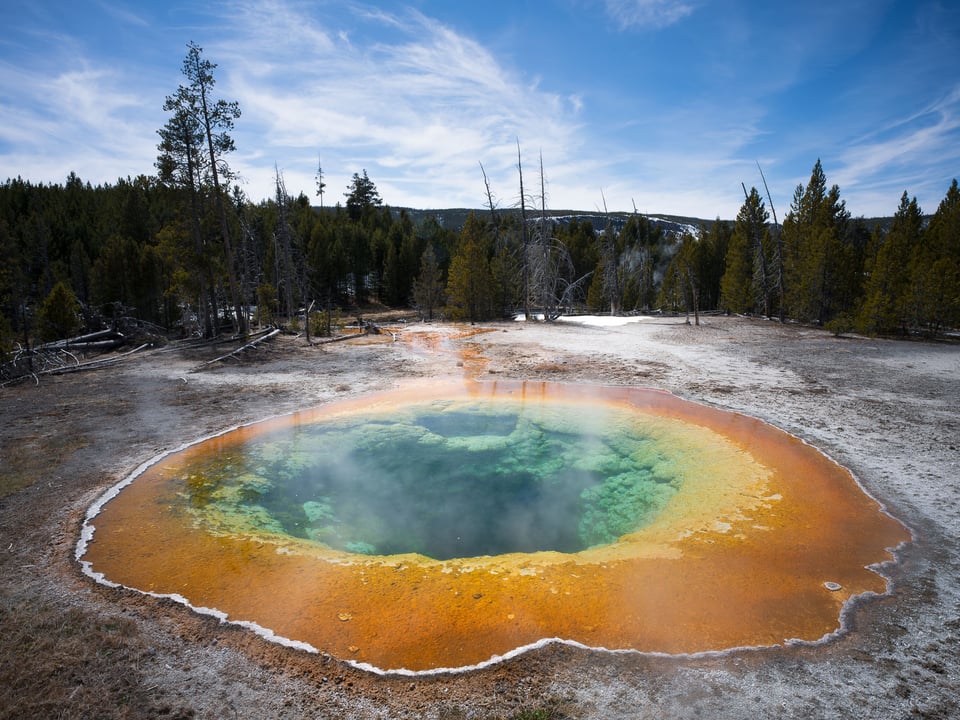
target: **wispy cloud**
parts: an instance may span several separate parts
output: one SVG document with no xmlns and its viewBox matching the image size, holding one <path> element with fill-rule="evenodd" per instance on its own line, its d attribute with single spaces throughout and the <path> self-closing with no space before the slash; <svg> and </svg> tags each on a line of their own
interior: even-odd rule
<svg viewBox="0 0 960 720">
<path fill-rule="evenodd" d="M 960 157 L 960 149 L 954 140 L 960 128 L 960 84 L 941 97 L 918 112 L 893 120 L 874 131 L 853 141 L 837 155 L 840 167 L 835 177 L 841 187 L 855 187 L 854 194 L 858 200 L 872 205 L 883 199 L 893 212 L 898 197 L 903 191 L 929 199 L 942 196 L 951 180 L 936 169 L 946 166 L 956 168 Z"/>
<path fill-rule="evenodd" d="M 114 17 L 122 23 L 145 28 L 149 26 L 149 21 L 141 15 L 118 3 L 100 0 L 97 4 L 104 12 Z"/>
<path fill-rule="evenodd" d="M 224 68 L 224 92 L 240 102 L 244 112 L 237 131 L 246 123 L 257 136 L 258 157 L 247 157 L 241 170 L 256 194 L 264 164 L 301 147 L 304 151 L 299 164 L 285 169 L 288 182 L 308 187 L 318 152 L 324 156 L 332 186 L 366 166 L 386 199 L 393 204 L 423 204 L 443 187 L 451 204 L 481 205 L 483 190 L 477 163 L 482 161 L 496 184 L 512 182 L 516 138 L 548 146 L 555 155 L 576 151 L 575 114 L 579 103 L 537 88 L 534 82 L 505 67 L 480 43 L 414 11 L 399 15 L 362 9 L 337 28 L 287 6 L 250 4 L 234 18 L 229 42 L 210 43 L 209 54 Z M 284 36 L 282 44 L 270 39 Z"/>
<path fill-rule="evenodd" d="M 761 161 L 781 216 L 818 156 L 855 214 L 889 214 L 904 188 L 928 209 L 940 200 L 960 160 L 960 87 L 950 72 L 960 18 L 925 0 L 913 35 L 890 37 L 892 22 L 916 15 L 902 4 L 855 0 L 838 5 L 725 7 L 702 0 L 577 0 L 551 18 L 546 38 L 524 35 L 539 12 L 511 8 L 497 21 L 476 22 L 475 12 L 457 4 L 439 20 L 410 8 L 351 0 L 239 0 L 194 6 L 173 17 L 153 5 L 129 6 L 122 0 L 98 0 L 86 10 L 32 3 L 0 32 L 0 169 L 44 182 L 61 182 L 71 170 L 96 183 L 153 171 L 164 97 L 186 80 L 178 73 L 188 40 L 197 41 L 216 64 L 217 94 L 242 106 L 231 164 L 252 201 L 272 196 L 275 164 L 283 172 L 289 191 L 313 193 L 318 154 L 322 160 L 329 202 L 340 201 L 353 173 L 366 169 L 391 205 L 481 207 L 485 200 L 480 161 L 504 206 L 517 202 L 517 139 L 522 145 L 525 169 L 535 182 L 537 154 L 542 151 L 552 208 L 594 208 L 602 188 L 611 209 L 630 209 L 733 218 L 743 200 L 739 182 L 758 183 L 755 161 Z M 568 44 L 557 40 L 600 11 L 610 18 Z M 649 31 L 641 42 L 625 29 L 654 30 L 669 26 L 684 39 Z"/>
<path fill-rule="evenodd" d="M 604 0 L 607 14 L 623 29 L 635 27 L 646 28 L 662 28 L 678 22 L 691 14 L 695 9 L 693 3 L 682 0 Z"/>
<path fill-rule="evenodd" d="M 0 102 L 0 147 L 3 151 L 3 164 L 13 169 L 44 167 L 44 180 L 64 179 L 71 171 L 90 174 L 107 180 L 112 173 L 101 174 L 108 167 L 116 167 L 116 176 L 150 173 L 156 143 L 153 125 L 161 116 L 144 109 L 142 97 L 126 86 L 124 77 L 115 69 L 96 64 L 81 57 L 74 57 L 74 69 L 53 74 L 20 68 L 7 64 L 0 65 L 0 98 L 16 98 L 16 102 Z"/>
</svg>

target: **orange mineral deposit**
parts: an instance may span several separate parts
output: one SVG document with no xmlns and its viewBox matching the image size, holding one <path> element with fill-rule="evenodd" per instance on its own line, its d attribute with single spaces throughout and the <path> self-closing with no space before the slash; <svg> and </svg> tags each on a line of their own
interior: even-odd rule
<svg viewBox="0 0 960 720">
<path fill-rule="evenodd" d="M 910 534 L 867 495 L 848 471 L 799 439 L 753 418 L 702 406 L 659 391 L 546 383 L 450 381 L 359 398 L 239 428 L 160 457 L 107 494 L 91 510 L 77 552 L 87 572 L 99 580 L 175 599 L 282 640 L 376 670 L 422 672 L 478 666 L 546 641 L 567 641 L 598 649 L 666 653 L 691 653 L 823 639 L 839 629 L 843 605 L 854 596 L 888 590 L 879 569 Z"/>
</svg>

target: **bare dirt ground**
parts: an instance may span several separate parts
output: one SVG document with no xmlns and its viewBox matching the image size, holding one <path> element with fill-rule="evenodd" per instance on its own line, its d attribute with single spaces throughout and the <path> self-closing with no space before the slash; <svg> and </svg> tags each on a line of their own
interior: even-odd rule
<svg viewBox="0 0 960 720">
<path fill-rule="evenodd" d="M 0 710 L 0 718 L 437 718 L 821 718 L 951 718 L 960 716 L 960 346 L 831 336 L 820 330 L 733 318 L 709 317 L 698 328 L 667 318 L 603 328 L 570 324 L 496 324 L 480 328 L 446 325 L 406 325 L 387 335 L 307 348 L 302 338 L 280 337 L 237 361 L 190 373 L 200 362 L 222 352 L 166 348 L 135 355 L 106 370 L 51 377 L 0 389 Z M 73 555 L 84 513 L 102 492 L 156 454 L 232 426 L 346 397 L 394 387 L 404 379 L 463 374 L 478 376 L 644 386 L 759 417 L 809 441 L 852 470 L 867 490 L 913 530 L 914 540 L 889 570 L 893 593 L 857 604 L 845 614 L 846 633 L 822 645 L 738 651 L 698 658 L 600 654 L 562 645 L 548 646 L 484 670 L 447 676 L 379 677 L 327 658 L 272 644 L 247 631 L 194 613 L 172 602 L 98 585 L 81 573 Z"/>
</svg>

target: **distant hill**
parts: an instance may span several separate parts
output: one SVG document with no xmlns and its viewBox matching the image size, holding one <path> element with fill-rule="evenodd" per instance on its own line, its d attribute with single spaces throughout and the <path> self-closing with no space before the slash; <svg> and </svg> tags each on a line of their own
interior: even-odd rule
<svg viewBox="0 0 960 720">
<path fill-rule="evenodd" d="M 406 211 L 416 225 L 432 216 L 443 226 L 458 232 L 463 226 L 471 211 L 484 219 L 488 214 L 488 210 L 463 208 L 428 209 L 401 208 L 390 206 L 391 211 L 398 216 L 401 210 Z M 603 230 L 609 222 L 619 232 L 633 213 L 627 212 L 614 212 L 606 213 L 566 210 L 547 210 L 547 217 L 556 222 L 567 223 L 574 219 L 578 221 L 590 221 L 597 231 Z M 710 230 L 716 220 L 663 214 L 644 214 L 650 222 L 660 227 L 669 235 L 678 238 L 687 231 L 698 236 L 700 227 Z M 875 217 L 871 218 L 853 217 L 852 221 L 862 221 L 867 228 L 871 230 L 878 226 L 885 232 L 890 229 L 893 217 Z M 520 210 L 516 208 L 498 209 L 499 213 L 519 216 Z M 539 213 L 532 210 L 528 212 L 528 221 L 535 221 Z M 927 215 L 924 219 L 928 222 L 931 216 Z M 727 221 L 732 225 L 734 220 Z"/>
<path fill-rule="evenodd" d="M 488 210 L 480 209 L 454 208 L 441 209 L 390 208 L 397 214 L 404 209 L 414 222 L 418 223 L 431 217 L 435 218 L 442 226 L 455 230 L 461 229 L 471 211 L 482 218 L 488 214 Z M 572 220 L 583 221 L 590 221 L 596 230 L 603 230 L 609 222 L 619 232 L 633 213 L 625 212 L 600 213 L 565 210 L 549 210 L 546 214 L 552 221 L 566 224 Z M 697 234 L 701 226 L 711 228 L 715 220 L 705 220 L 697 218 L 666 215 L 646 214 L 647 219 L 655 225 L 661 227 L 668 234 L 679 236 L 686 232 Z M 519 209 L 497 210 L 504 214 L 519 215 Z M 528 220 L 532 221 L 539 217 L 539 212 L 529 211 Z"/>
</svg>

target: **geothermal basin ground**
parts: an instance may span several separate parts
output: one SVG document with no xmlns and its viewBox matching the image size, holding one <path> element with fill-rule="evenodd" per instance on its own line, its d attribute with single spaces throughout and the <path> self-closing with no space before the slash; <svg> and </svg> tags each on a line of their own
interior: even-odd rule
<svg viewBox="0 0 960 720">
<path fill-rule="evenodd" d="M 589 322 L 507 323 L 480 326 L 398 323 L 383 335 L 309 347 L 303 338 L 281 336 L 234 361 L 190 372 L 224 349 L 189 350 L 174 344 L 131 357 L 106 370 L 49 377 L 0 389 L 0 660 L 0 717 L 181 717 L 508 718 L 540 710 L 540 717 L 601 718 L 692 717 L 955 717 L 960 706 L 960 345 L 832 336 L 822 330 L 742 318 L 706 317 L 698 328 L 679 318 L 648 318 L 600 327 Z M 553 643 L 475 672 L 411 677 L 374 675 L 331 658 L 271 643 L 249 631 L 196 613 L 172 601 L 96 584 L 82 572 L 73 555 L 87 508 L 109 488 L 152 457 L 236 425 L 397 387 L 408 380 L 467 376 L 482 380 L 532 380 L 663 389 L 690 400 L 760 418 L 808 442 L 851 470 L 867 492 L 910 529 L 913 539 L 884 571 L 891 579 L 891 594 L 856 603 L 843 614 L 844 631 L 821 644 L 738 650 L 698 656 L 605 654 Z"/>
</svg>

